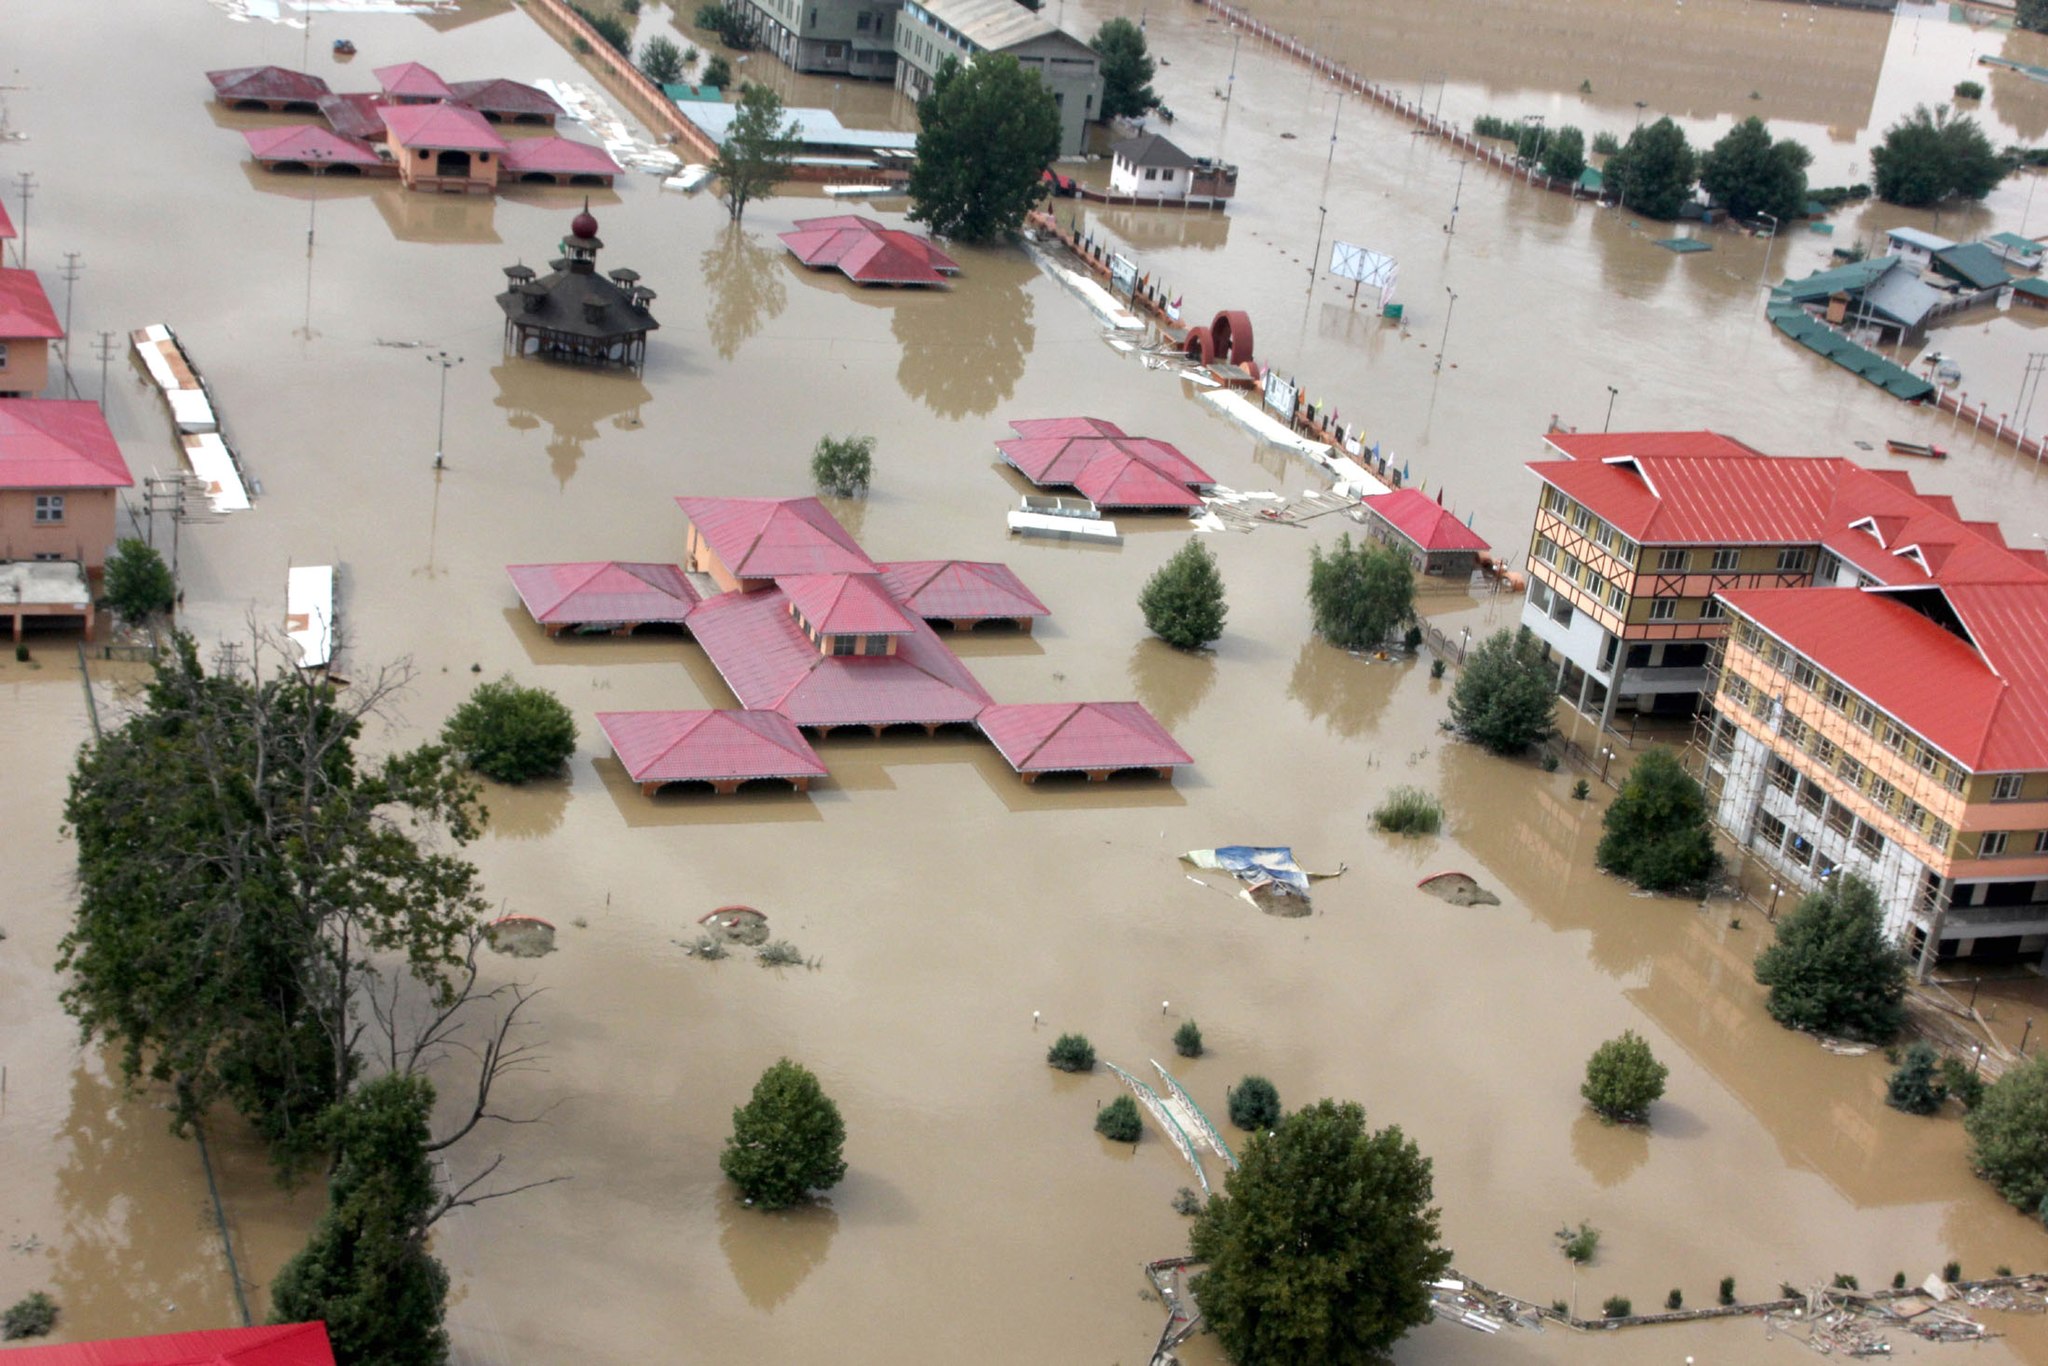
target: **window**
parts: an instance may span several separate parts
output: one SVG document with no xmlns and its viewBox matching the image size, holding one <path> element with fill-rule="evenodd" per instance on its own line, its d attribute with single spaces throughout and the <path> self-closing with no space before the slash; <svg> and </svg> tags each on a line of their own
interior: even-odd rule
<svg viewBox="0 0 2048 1366">
<path fill-rule="evenodd" d="M 1766 777 L 1771 786 L 1782 792 L 1789 793 L 1794 791 L 1797 780 L 1796 770 L 1780 756 L 1770 755 L 1766 763 Z"/>
<path fill-rule="evenodd" d="M 858 31 L 864 32 L 870 29 L 872 16 L 867 12 L 863 11 L 857 17 L 856 27 Z"/>
<path fill-rule="evenodd" d="M 1736 727 L 1726 716 L 1716 718 L 1712 735 L 1710 751 L 1715 758 L 1726 760 L 1733 754 Z"/>
<path fill-rule="evenodd" d="M 1979 852 L 1981 857 L 1991 857 L 2003 855 L 2006 851 L 2008 839 L 2008 832 L 2000 831 L 1986 831 L 1981 836 Z"/>
<path fill-rule="evenodd" d="M 1811 691 L 1816 688 L 1818 681 L 1817 669 L 1808 661 L 1802 658 L 1795 661 L 1792 670 L 1793 680 L 1801 687 Z"/>
<path fill-rule="evenodd" d="M 2034 853 L 2048 853 L 2048 829 L 2036 833 L 2034 848 Z"/>
<path fill-rule="evenodd" d="M 1718 599 L 1710 598 L 1703 601 L 1701 605 L 1699 616 L 1702 621 L 1718 621 L 1725 618 L 1725 610 L 1723 605 Z"/>
<path fill-rule="evenodd" d="M 1739 567 L 1740 551 L 1734 548 L 1724 548 L 1713 551 L 1711 567 L 1713 572 L 1720 573 L 1734 572 Z"/>
<path fill-rule="evenodd" d="M 51 525 L 64 523 L 65 517 L 65 496 L 58 494 L 37 494 L 34 500 L 33 522 L 38 525 Z"/>
<path fill-rule="evenodd" d="M 1672 620 L 1675 616 L 1676 600 L 1669 598 L 1660 598 L 1652 601 L 1650 605 L 1649 619 L 1653 621 L 1665 621 Z"/>
<path fill-rule="evenodd" d="M 1909 798 L 1903 800 L 1899 809 L 1900 818 L 1907 827 L 1916 831 L 1922 828 L 1927 816 L 1926 810 L 1915 801 Z"/>
<path fill-rule="evenodd" d="M 1992 801 L 2011 801 L 2020 799 L 2023 785 L 2023 775 L 2015 773 L 1999 775 L 1994 782 Z"/>
<path fill-rule="evenodd" d="M 1906 751 L 1907 735 L 1900 727 L 1887 721 L 1883 723 L 1879 729 L 1881 742 L 1891 751 L 1902 754 Z"/>
<path fill-rule="evenodd" d="M 1786 826 L 1781 820 L 1768 813 L 1763 813 L 1759 816 L 1757 838 L 1770 849 L 1778 849 L 1783 843 L 1786 832 Z"/>
<path fill-rule="evenodd" d="M 1873 778 L 1868 791 L 1869 796 L 1879 809 L 1888 812 L 1892 811 L 1897 798 L 1897 790 L 1893 785 L 1881 778 Z"/>
<path fill-rule="evenodd" d="M 1853 817 L 1847 807 L 1838 801 L 1830 804 L 1826 812 L 1825 823 L 1830 830 L 1847 837 L 1851 832 L 1854 822 Z"/>
<path fill-rule="evenodd" d="M 1689 551 L 1683 548 L 1667 548 L 1660 551 L 1657 568 L 1661 572 L 1683 572 L 1687 569 L 1690 557 Z"/>
<path fill-rule="evenodd" d="M 8 357 L 8 348 L 6 343 L 0 341 L 0 371 L 6 368 Z"/>
<path fill-rule="evenodd" d="M 1548 564 L 1555 563 L 1558 551 L 1557 546 L 1553 539 L 1546 535 L 1539 534 L 1536 539 L 1534 549 L 1532 553 L 1537 560 Z"/>
<path fill-rule="evenodd" d="M 1153 181 L 1157 179 L 1157 168 L 1153 167 L 1145 167 L 1143 178 L 1148 181 Z"/>
<path fill-rule="evenodd" d="M 1817 736 L 1812 747 L 1812 752 L 1817 760 L 1823 765 L 1831 767 L 1838 752 L 1837 748 L 1833 742 L 1824 736 Z"/>
<path fill-rule="evenodd" d="M 1780 729 L 1781 734 L 1792 744 L 1802 746 L 1805 742 L 1808 730 L 1807 724 L 1798 716 L 1788 713 L 1783 716 Z"/>
<path fill-rule="evenodd" d="M 1876 713 L 1870 705 L 1860 699 L 1855 699 L 1848 710 L 1849 717 L 1860 729 L 1873 730 L 1876 720 Z"/>
<path fill-rule="evenodd" d="M 1850 693 L 1840 684 L 1830 679 L 1822 689 L 1823 699 L 1828 707 L 1839 712 L 1846 711 L 1850 701 Z"/>
<path fill-rule="evenodd" d="M 1568 553 L 1563 556 L 1560 567 L 1565 577 L 1575 583 L 1579 581 L 1584 567 L 1582 561 L 1574 555 Z"/>
<path fill-rule="evenodd" d="M 1961 792 L 1965 785 L 1966 776 L 1962 769 L 1955 765 L 1944 763 L 1939 770 L 1939 776 L 1945 788 L 1952 792 Z"/>
<path fill-rule="evenodd" d="M 1821 815 L 1826 807 L 1826 795 L 1814 782 L 1807 781 L 1802 784 L 1796 798 L 1800 806 L 1815 815 Z"/>
<path fill-rule="evenodd" d="M 856 653 L 858 645 L 858 638 L 850 635 L 834 635 L 829 637 L 832 656 L 849 656 Z"/>
<path fill-rule="evenodd" d="M 1574 611 L 1572 605 L 1560 595 L 1554 602 L 1550 614 L 1551 618 L 1561 626 L 1569 628 L 1574 620 Z"/>
<path fill-rule="evenodd" d="M 1528 591 L 1529 601 L 1539 610 L 1548 611 L 1552 601 L 1552 595 L 1547 585 L 1540 579 L 1531 578 Z"/>
<path fill-rule="evenodd" d="M 1946 851 L 1953 838 L 1953 831 L 1947 823 L 1939 820 L 1933 820 L 1930 824 L 1928 838 L 1931 844 L 1937 849 Z"/>
<path fill-rule="evenodd" d="M 1820 556 L 1815 575 L 1816 582 L 1823 585 L 1832 586 L 1840 573 L 1841 561 L 1831 553 L 1824 553 Z"/>
<path fill-rule="evenodd" d="M 1621 584 L 1613 584 L 1608 587 L 1606 598 L 1607 604 L 1610 609 L 1618 613 L 1624 612 L 1626 607 L 1627 595 Z"/>
<path fill-rule="evenodd" d="M 1592 597 L 1597 600 L 1604 598 L 1608 585 L 1608 581 L 1604 576 L 1596 572 L 1590 572 L 1585 577 L 1584 586 Z"/>
<path fill-rule="evenodd" d="M 1836 771 L 1840 778 L 1854 788 L 1861 790 L 1867 773 L 1864 765 L 1851 756 L 1845 754 L 1839 757 L 1836 767 Z"/>
<path fill-rule="evenodd" d="M 1724 685 L 1725 693 L 1738 704 L 1746 707 L 1750 704 L 1753 694 L 1752 686 L 1747 680 L 1739 676 L 1729 676 Z"/>
<path fill-rule="evenodd" d="M 1882 857 L 1884 847 L 1883 836 L 1869 824 L 1859 822 L 1854 832 L 1854 844 L 1858 851 L 1874 860 Z"/>
<path fill-rule="evenodd" d="M 865 655 L 876 656 L 889 654 L 890 636 L 886 634 L 871 634 L 864 637 L 861 652 Z"/>
<path fill-rule="evenodd" d="M 1810 550 L 1800 547 L 1788 547 L 1780 550 L 1777 562 L 1777 570 L 1782 573 L 1804 572 L 1807 568 L 1810 560 Z"/>
<path fill-rule="evenodd" d="M 1575 527 L 1583 532 L 1590 530 L 1593 519 L 1589 509 L 1582 504 L 1573 504 L 1570 513 L 1570 520 Z"/>
</svg>

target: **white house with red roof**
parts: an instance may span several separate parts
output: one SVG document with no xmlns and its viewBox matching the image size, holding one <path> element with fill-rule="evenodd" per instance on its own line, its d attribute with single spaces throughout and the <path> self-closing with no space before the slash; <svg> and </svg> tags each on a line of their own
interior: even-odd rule
<svg viewBox="0 0 2048 1366">
<path fill-rule="evenodd" d="M 1468 579 L 1477 569 L 1480 556 L 1490 550 L 1490 545 L 1445 508 L 1441 502 L 1411 487 L 1363 498 L 1368 534 L 1400 551 L 1419 574 Z"/>
</svg>

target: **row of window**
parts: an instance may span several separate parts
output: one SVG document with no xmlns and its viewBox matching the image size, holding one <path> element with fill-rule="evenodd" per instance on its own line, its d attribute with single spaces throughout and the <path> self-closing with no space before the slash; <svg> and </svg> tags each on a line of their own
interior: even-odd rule
<svg viewBox="0 0 2048 1366">
<path fill-rule="evenodd" d="M 1638 548 L 1636 544 L 1617 528 L 1592 513 L 1590 509 L 1552 486 L 1546 485 L 1542 498 L 1542 507 L 1568 521 L 1573 527 L 1623 560 L 1634 563 Z"/>
<path fill-rule="evenodd" d="M 2048 853 L 2048 830 L 2031 832 L 1989 831 L 1981 833 L 1978 851 L 1980 857 L 1995 857 L 2012 855 Z"/>
<path fill-rule="evenodd" d="M 1813 759 L 1824 767 L 1831 767 L 1839 779 L 1861 793 L 1880 810 L 1901 823 L 1908 830 L 1924 837 L 1935 849 L 1946 850 L 1954 834 L 1952 827 L 1889 783 L 1872 775 L 1851 757 L 1837 754 L 1824 737 L 1816 737 L 1826 751 L 1812 750 Z M 1832 809 L 1840 809 L 1846 822 L 1850 813 L 1837 801 L 1831 803 L 1824 787 L 1813 777 L 1804 775 L 1783 757 L 1772 753 L 1766 760 L 1765 779 L 1775 789 L 1794 797 L 1803 808 L 1822 816 Z"/>
<path fill-rule="evenodd" d="M 1627 598 L 1625 587 L 1588 566 L 1576 556 L 1562 551 L 1551 537 L 1539 534 L 1532 552 L 1534 558 L 1553 567 L 1573 584 L 1582 587 L 1596 601 L 1604 601 L 1609 609 L 1618 613 L 1625 609 Z"/>
<path fill-rule="evenodd" d="M 1802 867 L 1823 875 L 1832 872 L 1835 867 L 1805 835 L 1793 830 L 1783 821 L 1769 812 L 1761 812 L 1758 817 L 1755 841 L 1774 851 L 1780 851 Z M 1883 836 L 1867 824 L 1855 821 L 1851 841 L 1857 852 L 1875 861 L 1881 858 L 1885 847 Z"/>
<path fill-rule="evenodd" d="M 1823 672 L 1810 660 L 1766 635 L 1746 620 L 1735 627 L 1735 639 L 1773 670 L 1790 674 L 1793 683 L 1820 699 L 1826 706 L 1878 740 L 1887 749 L 1952 792 L 1962 792 L 1968 776 L 1964 770 L 1839 681 Z M 2016 799 L 2019 790 L 2014 783 L 2011 796 L 2003 799 Z"/>
</svg>

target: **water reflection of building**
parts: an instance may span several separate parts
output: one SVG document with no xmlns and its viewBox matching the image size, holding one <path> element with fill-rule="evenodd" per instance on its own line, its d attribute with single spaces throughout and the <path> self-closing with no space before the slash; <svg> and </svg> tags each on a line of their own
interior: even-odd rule
<svg viewBox="0 0 2048 1366">
<path fill-rule="evenodd" d="M 546 448 L 558 483 L 565 487 L 583 457 L 586 445 L 600 437 L 603 424 L 617 430 L 632 430 L 642 426 L 641 406 L 653 396 L 638 376 L 630 373 L 573 371 L 527 359 L 508 359 L 491 370 L 499 391 L 493 403 L 508 412 L 508 426 L 525 432 L 545 426 L 550 430 Z"/>
<path fill-rule="evenodd" d="M 1138 253 L 1184 246 L 1203 251 L 1217 250 L 1227 244 L 1231 219 L 1228 214 L 1191 212 L 1177 209 L 1106 209 L 1090 206 L 1087 220 L 1106 229 Z M 1061 205 L 1061 218 L 1068 217 L 1072 206 Z"/>
<path fill-rule="evenodd" d="M 430 243 L 494 244 L 501 241 L 493 226 L 494 196 L 414 194 L 398 184 L 384 181 L 375 197 L 377 208 L 399 241 Z"/>
</svg>

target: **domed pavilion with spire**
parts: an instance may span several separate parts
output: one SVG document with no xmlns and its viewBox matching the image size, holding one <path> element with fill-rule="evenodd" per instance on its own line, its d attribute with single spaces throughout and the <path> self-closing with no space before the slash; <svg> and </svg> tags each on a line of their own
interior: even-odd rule
<svg viewBox="0 0 2048 1366">
<path fill-rule="evenodd" d="M 647 308 L 656 293 L 640 284 L 638 272 L 623 268 L 599 275 L 595 259 L 603 244 L 597 235 L 598 225 L 587 204 L 570 224 L 570 235 L 561 241 L 563 255 L 552 262 L 552 272 L 544 277 L 522 264 L 504 268 L 510 288 L 496 297 L 506 317 L 506 347 L 518 356 L 531 355 L 589 365 L 614 366 L 639 371 L 644 363 L 647 334 L 659 326 Z"/>
</svg>

